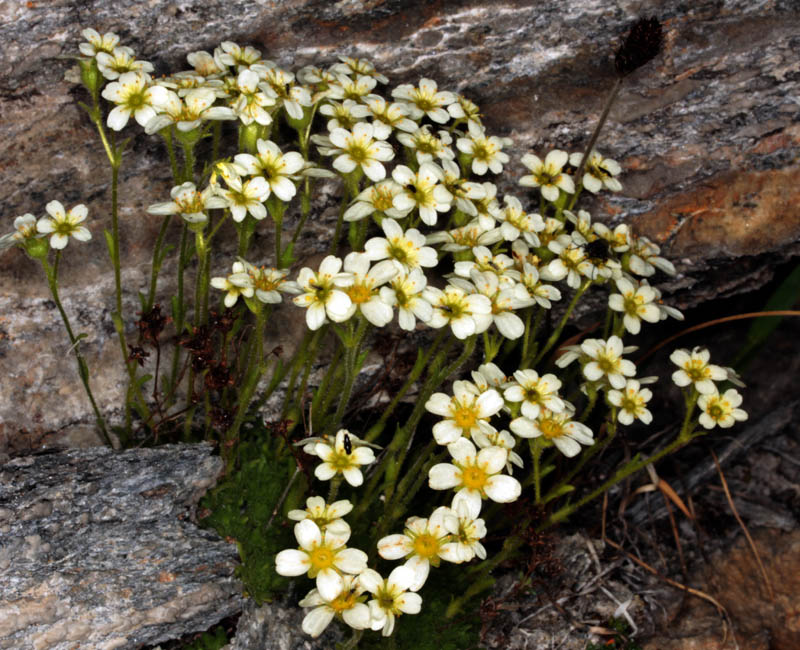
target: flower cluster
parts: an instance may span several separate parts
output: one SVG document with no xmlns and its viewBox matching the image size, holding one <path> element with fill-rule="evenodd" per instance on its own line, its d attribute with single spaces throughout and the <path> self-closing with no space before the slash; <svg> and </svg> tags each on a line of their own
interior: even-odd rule
<svg viewBox="0 0 800 650">
<path fill-rule="evenodd" d="M 80 46 L 82 78 L 94 101 L 93 117 L 114 165 L 121 153 L 104 134 L 136 125 L 164 139 L 174 177 L 170 200 L 151 204 L 147 213 L 164 217 L 159 243 L 173 220 L 181 225 L 180 274 L 197 258 L 197 299 L 190 325 L 184 303 L 172 304 L 177 330 L 193 332 L 183 343 L 193 358 L 185 381 L 175 355 L 170 395 L 188 382 L 192 414 L 199 403 L 192 383 L 199 374 L 214 394 L 205 403 L 238 399 L 236 417 L 207 417 L 225 424 L 223 454 L 232 447 L 258 385 L 270 383 L 264 401 L 286 375 L 284 414 L 303 408 L 312 389 L 311 426 L 322 433 L 296 443 L 314 461 L 299 491 L 329 481 L 329 500 L 311 495 L 304 509 L 289 510 L 297 546 L 276 553 L 275 570 L 283 576 L 309 576 L 316 585 L 299 603 L 308 610 L 301 627 L 317 637 L 335 617 L 354 629 L 392 634 L 397 618 L 421 612 L 423 588 L 433 568 L 487 558 L 487 522 L 496 508 L 484 509 L 484 502 L 512 504 L 532 481 L 536 506 L 543 506 L 566 492 L 542 495 L 543 476 L 556 468 L 553 459 L 594 453 L 612 440 L 619 424 L 652 423 L 650 377 L 639 377 L 624 337 L 667 318 L 683 319 L 680 311 L 664 304 L 655 273 L 676 274 L 655 243 L 634 234 L 626 224 L 606 225 L 575 205 L 582 192 L 620 192 L 620 164 L 595 151 L 585 154 L 558 150 L 523 155 L 519 192 L 502 194 L 493 180 L 510 161 L 511 139 L 487 132 L 476 104 L 426 78 L 385 91 L 388 80 L 366 60 L 343 57 L 326 68 L 308 66 L 294 73 L 263 57 L 259 50 L 227 41 L 212 51 L 193 51 L 187 58 L 190 69 L 161 77 L 113 34 L 86 29 Z M 400 331 L 433 330 L 402 391 L 420 390 L 411 418 L 391 436 L 380 437 L 402 394 L 362 438 L 344 428 L 349 401 L 375 328 L 391 328 L 396 315 Z M 683 389 L 692 425 L 728 427 L 746 418 L 738 392 L 719 383 L 736 379 L 731 370 L 710 364 L 707 350 L 675 350 L 673 381 Z M 18 245 L 29 251 L 47 235 L 52 249 L 90 239 L 84 204 L 68 210 L 51 200 L 41 220 L 28 213 L 15 219 L 13 232 L 0 237 L 0 248 Z M 307 335 L 291 361 L 277 360 L 274 382 L 260 382 L 267 366 L 262 337 L 274 310 L 303 308 Z M 326 197 L 341 195 L 335 239 L 327 253 L 294 268 L 307 220 L 328 203 L 311 201 L 314 184 L 324 183 Z M 591 288 L 607 293 L 606 324 L 601 334 L 558 349 L 564 327 L 582 295 Z M 347 545 L 364 524 L 345 515 L 362 516 L 373 505 L 335 499 L 340 488 L 383 503 L 385 515 L 372 539 L 382 560 L 403 562 L 384 575 L 368 566 L 368 553 Z M 236 230 L 239 255 L 217 276 L 209 250 L 223 224 Z M 342 344 L 320 383 L 313 374 L 315 348 L 330 333 Z M 425 481 L 438 500 L 426 516 L 407 515 L 406 508 Z M 456 379 L 449 394 L 439 388 L 469 357 L 482 344 L 483 362 L 469 377 Z M 221 318 L 219 362 L 215 360 L 208 321 Z M 195 144 L 209 139 L 212 161 L 197 166 Z M 208 287 L 215 289 L 226 314 L 209 316 Z M 228 347 L 244 349 L 248 361 L 227 364 Z M 237 150 L 220 148 L 222 136 L 236 131 Z M 287 437 L 276 452 L 299 460 Z M 266 264 L 259 244 L 272 241 L 275 252 Z M 169 247 L 154 254 L 153 293 L 158 268 Z M 427 434 L 415 430 L 432 415 L 436 420 Z M 597 404 L 607 407 L 603 428 L 598 426 Z M 352 251 L 339 255 L 345 228 Z M 407 467 L 424 468 L 417 476 L 397 476 Z M 252 328 L 244 323 L 255 315 L 253 339 L 240 346 Z M 131 345 L 131 358 L 143 363 L 143 350 Z M 244 387 L 228 391 L 237 372 Z M 549 313 L 566 296 L 561 315 Z M 386 534 L 403 518 L 402 531 Z M 678 441 L 696 433 L 685 427 Z"/>
</svg>

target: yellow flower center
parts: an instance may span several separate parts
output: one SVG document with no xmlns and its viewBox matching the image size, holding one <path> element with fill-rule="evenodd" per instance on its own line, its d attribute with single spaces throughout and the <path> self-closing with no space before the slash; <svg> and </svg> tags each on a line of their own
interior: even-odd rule
<svg viewBox="0 0 800 650">
<path fill-rule="evenodd" d="M 334 600 L 329 603 L 330 606 L 337 614 L 341 614 L 342 612 L 353 608 L 357 602 L 357 597 L 353 591 L 346 591 L 337 596 Z"/>
<path fill-rule="evenodd" d="M 414 539 L 413 546 L 416 554 L 423 558 L 431 558 L 435 556 L 439 549 L 439 541 L 429 533 L 425 533 L 418 536 Z"/>
<path fill-rule="evenodd" d="M 477 417 L 474 409 L 468 406 L 461 406 L 453 412 L 453 419 L 456 426 L 463 429 L 471 429 L 477 422 Z"/>
<path fill-rule="evenodd" d="M 481 468 L 477 466 L 470 466 L 462 469 L 462 484 L 469 489 L 482 490 L 488 479 L 486 472 Z"/>
<path fill-rule="evenodd" d="M 311 551 L 309 559 L 313 569 L 318 572 L 331 567 L 333 565 L 334 555 L 330 549 L 324 546 L 320 546 Z"/>
<path fill-rule="evenodd" d="M 381 189 L 372 192 L 372 203 L 376 210 L 383 212 L 393 207 L 393 197 L 390 189 Z"/>
<path fill-rule="evenodd" d="M 563 436 L 563 427 L 561 422 L 553 418 L 543 418 L 539 424 L 539 429 L 544 437 L 549 440 Z"/>
<path fill-rule="evenodd" d="M 362 304 L 367 302 L 372 298 L 372 293 L 370 288 L 362 284 L 358 285 L 354 285 L 346 289 L 348 295 L 354 304 Z"/>
<path fill-rule="evenodd" d="M 692 381 L 695 382 L 703 380 L 710 376 L 710 370 L 702 360 L 698 359 L 692 359 L 685 365 L 685 371 Z"/>
</svg>

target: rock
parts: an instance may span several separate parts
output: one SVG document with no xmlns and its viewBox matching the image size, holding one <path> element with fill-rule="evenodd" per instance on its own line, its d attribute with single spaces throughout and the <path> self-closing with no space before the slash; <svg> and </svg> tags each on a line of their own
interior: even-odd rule
<svg viewBox="0 0 800 650">
<path fill-rule="evenodd" d="M 287 605 L 277 601 L 258 606 L 249 598 L 245 603 L 239 620 L 234 638 L 221 650 L 249 650 L 257 648 L 263 650 L 323 650 L 331 648 L 348 637 L 344 632 L 344 626 L 333 622 L 316 640 L 301 632 L 301 624 L 306 611 L 295 605 Z"/>
<path fill-rule="evenodd" d="M 159 73 L 184 68 L 186 54 L 229 39 L 258 46 L 265 56 L 294 71 L 306 63 L 331 63 L 340 55 L 367 57 L 396 84 L 430 77 L 479 103 L 490 131 L 513 138 L 512 161 L 499 183 L 502 191 L 519 192 L 520 156 L 529 151 L 543 153 L 555 146 L 576 152 L 585 145 L 614 77 L 609 56 L 640 11 L 664 21 L 665 51 L 627 79 L 597 148 L 626 167 L 622 194 L 592 201 L 593 216 L 610 221 L 631 220 L 639 231 L 663 243 L 665 254 L 676 261 L 680 275 L 668 285 L 670 302 L 682 308 L 719 296 L 755 289 L 769 281 L 777 264 L 799 253 L 800 219 L 795 184 L 800 134 L 797 102 L 800 71 L 796 55 L 800 15 L 794 0 L 779 0 L 766 4 L 735 0 L 683 3 L 675 0 L 607 5 L 582 0 L 573 3 L 472 0 L 436 4 L 424 0 L 332 3 L 321 0 L 293 0 L 267 5 L 235 0 L 198 2 L 90 0 L 79 5 L 9 0 L 1 5 L 0 100 L 0 157 L 7 189 L 0 202 L 6 232 L 13 216 L 27 212 L 42 216 L 46 202 L 56 197 L 69 207 L 83 201 L 90 207 L 93 242 L 79 251 L 72 243 L 66 251 L 61 285 L 65 308 L 89 336 L 82 344 L 102 408 L 112 419 L 119 416 L 125 383 L 111 321 L 113 283 L 101 231 L 108 226 L 109 172 L 91 125 L 77 104 L 85 94 L 63 78 L 85 27 L 116 31 L 142 58 L 153 61 Z M 17 249 L 0 256 L 0 449 L 14 452 L 72 443 L 63 436 L 67 425 L 92 430 L 90 408 L 75 375 L 74 361 L 40 270 Z M 120 177 L 125 322 L 132 329 L 138 307 L 136 291 L 146 289 L 150 250 L 160 221 L 145 214 L 146 205 L 166 199 L 169 189 L 161 144 L 130 127 L 133 137 Z M 335 209 L 333 196 L 323 197 L 311 235 L 300 243 L 304 256 L 325 250 Z M 212 273 L 227 272 L 229 259 L 214 260 Z"/>
<path fill-rule="evenodd" d="M 208 628 L 242 608 L 241 584 L 232 576 L 238 559 L 236 547 L 194 524 L 194 505 L 209 487 L 215 484 L 223 462 L 211 454 L 210 444 L 186 446 L 172 445 L 154 449 L 133 449 L 118 453 L 101 447 L 19 457 L 0 467 L 0 627 L 0 648 L 11 650 L 138 648 Z"/>
</svg>

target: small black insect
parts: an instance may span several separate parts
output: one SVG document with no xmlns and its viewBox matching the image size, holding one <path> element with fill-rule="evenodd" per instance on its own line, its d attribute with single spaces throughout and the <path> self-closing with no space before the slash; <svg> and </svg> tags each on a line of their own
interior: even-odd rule
<svg viewBox="0 0 800 650">
<path fill-rule="evenodd" d="M 343 439 L 343 443 L 345 451 L 348 455 L 352 453 L 352 444 L 350 438 L 348 434 L 345 434 Z"/>
<path fill-rule="evenodd" d="M 586 244 L 584 250 L 587 258 L 596 262 L 606 262 L 611 256 L 611 252 L 609 242 L 601 237 Z"/>
</svg>

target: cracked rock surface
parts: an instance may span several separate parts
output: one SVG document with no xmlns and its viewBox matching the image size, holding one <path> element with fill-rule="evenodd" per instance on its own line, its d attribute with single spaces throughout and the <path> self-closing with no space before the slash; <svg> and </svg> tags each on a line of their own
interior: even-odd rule
<svg viewBox="0 0 800 650">
<path fill-rule="evenodd" d="M 80 647 L 85 650 L 132 649 L 202 630 L 241 609 L 241 585 L 233 575 L 238 558 L 235 546 L 193 524 L 193 509 L 202 494 L 215 484 L 223 462 L 211 454 L 211 445 L 200 444 L 114 452 L 107 448 L 78 449 L 16 458 L 0 468 L 0 648 L 11 650 L 49 649 L 64 650 Z"/>
</svg>

